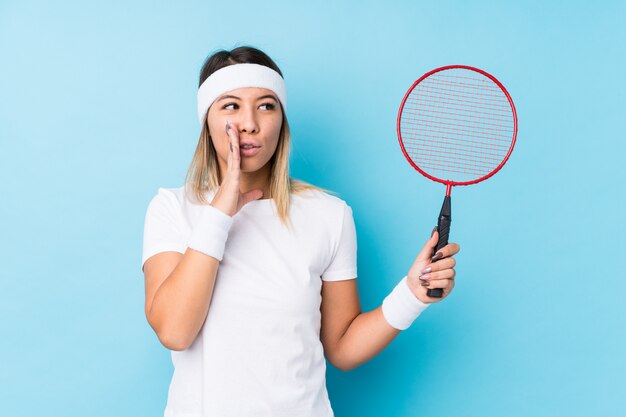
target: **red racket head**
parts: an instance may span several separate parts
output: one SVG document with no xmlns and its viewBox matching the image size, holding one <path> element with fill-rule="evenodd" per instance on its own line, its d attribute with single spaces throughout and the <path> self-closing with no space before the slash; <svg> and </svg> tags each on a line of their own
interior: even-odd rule
<svg viewBox="0 0 626 417">
<path fill-rule="evenodd" d="M 513 101 L 504 87 L 496 78 L 482 70 L 467 66 L 453 65 L 435 69 L 425 74 L 414 83 L 405 95 L 399 110 L 397 121 L 398 138 L 404 155 L 412 166 L 427 178 L 450 186 L 475 184 L 488 178 L 502 168 L 514 148 L 517 132 L 517 116 Z"/>
</svg>

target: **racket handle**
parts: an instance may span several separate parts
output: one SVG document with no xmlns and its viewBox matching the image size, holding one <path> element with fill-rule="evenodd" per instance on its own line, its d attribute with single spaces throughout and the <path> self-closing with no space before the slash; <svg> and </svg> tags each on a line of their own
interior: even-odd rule
<svg viewBox="0 0 626 417">
<path fill-rule="evenodd" d="M 451 201 L 450 196 L 447 195 L 444 200 L 438 220 L 437 230 L 439 234 L 437 245 L 432 254 L 433 257 L 436 252 L 448 244 L 451 221 Z M 428 289 L 427 293 L 428 297 L 439 298 L 443 297 L 443 289 L 439 288 L 434 289 Z"/>
</svg>

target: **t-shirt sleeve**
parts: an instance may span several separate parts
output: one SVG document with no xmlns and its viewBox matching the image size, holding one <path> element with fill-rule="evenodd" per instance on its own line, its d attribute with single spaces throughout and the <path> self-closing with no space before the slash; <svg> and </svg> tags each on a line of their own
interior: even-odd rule
<svg viewBox="0 0 626 417">
<path fill-rule="evenodd" d="M 159 187 L 157 195 L 153 197 L 148 206 L 145 218 L 144 227 L 142 262 L 142 272 L 145 261 L 152 256 L 158 253 L 168 251 L 173 251 L 184 253 L 186 249 L 184 238 L 182 231 L 182 219 L 180 203 L 172 192 Z"/>
<path fill-rule="evenodd" d="M 321 276 L 322 280 L 327 281 L 336 281 L 357 278 L 357 244 L 355 224 L 351 207 L 344 203 L 343 218 L 337 246 L 331 262 Z"/>
</svg>

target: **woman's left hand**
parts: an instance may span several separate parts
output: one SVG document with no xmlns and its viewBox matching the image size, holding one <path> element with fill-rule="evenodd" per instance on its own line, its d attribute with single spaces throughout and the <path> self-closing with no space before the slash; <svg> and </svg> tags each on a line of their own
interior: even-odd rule
<svg viewBox="0 0 626 417">
<path fill-rule="evenodd" d="M 417 298 L 424 303 L 432 303 L 440 301 L 448 296 L 454 287 L 455 277 L 456 273 L 454 269 L 456 262 L 452 256 L 458 253 L 460 249 L 459 245 L 455 243 L 449 243 L 438 251 L 435 256 L 431 258 L 433 251 L 437 245 L 438 239 L 438 232 L 435 230 L 415 260 L 407 275 L 408 286 Z M 439 288 L 443 289 L 443 294 L 441 298 L 435 298 L 427 296 L 427 291 L 434 288 Z M 441 252 L 441 256 L 437 255 Z"/>
</svg>

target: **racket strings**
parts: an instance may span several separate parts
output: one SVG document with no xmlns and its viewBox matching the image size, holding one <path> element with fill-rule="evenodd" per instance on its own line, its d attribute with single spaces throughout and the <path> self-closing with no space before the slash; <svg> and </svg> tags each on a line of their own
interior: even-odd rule
<svg viewBox="0 0 626 417">
<path fill-rule="evenodd" d="M 436 72 L 421 80 L 409 94 L 404 103 L 400 119 L 401 138 L 405 149 L 412 161 L 426 173 L 438 179 L 459 182 L 471 182 L 488 175 L 498 167 L 506 157 L 511 147 L 515 129 L 515 122 L 511 104 L 502 89 L 490 78 L 478 72 L 459 67 Z"/>
</svg>

